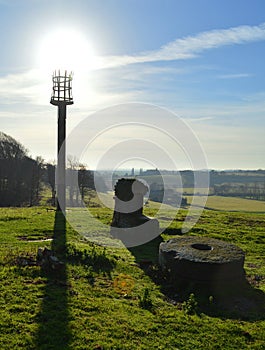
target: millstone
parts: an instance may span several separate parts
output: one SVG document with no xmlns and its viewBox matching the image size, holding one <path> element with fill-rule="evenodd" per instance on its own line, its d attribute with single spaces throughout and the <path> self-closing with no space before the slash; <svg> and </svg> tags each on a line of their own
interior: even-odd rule
<svg viewBox="0 0 265 350">
<path fill-rule="evenodd" d="M 205 237 L 181 236 L 183 237 L 171 239 L 160 244 L 159 251 L 159 262 L 162 268 L 168 271 L 173 279 L 182 279 L 191 281 L 206 282 L 230 281 L 244 277 L 244 260 L 245 254 L 239 247 L 220 240 Z"/>
</svg>

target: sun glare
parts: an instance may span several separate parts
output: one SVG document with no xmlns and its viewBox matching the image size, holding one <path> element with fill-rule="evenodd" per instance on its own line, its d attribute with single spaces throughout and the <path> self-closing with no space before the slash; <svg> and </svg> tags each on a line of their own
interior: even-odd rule
<svg viewBox="0 0 265 350">
<path fill-rule="evenodd" d="M 97 68 L 98 62 L 94 49 L 83 34 L 77 31 L 70 29 L 60 29 L 50 33 L 45 37 L 41 43 L 39 51 L 39 56 L 38 60 L 41 70 L 48 72 L 60 69 L 77 72 L 82 71 L 89 71 Z"/>
</svg>

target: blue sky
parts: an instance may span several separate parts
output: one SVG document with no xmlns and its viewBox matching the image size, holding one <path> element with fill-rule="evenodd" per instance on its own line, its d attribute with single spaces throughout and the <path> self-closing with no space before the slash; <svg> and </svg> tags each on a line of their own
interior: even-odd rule
<svg viewBox="0 0 265 350">
<path fill-rule="evenodd" d="M 90 68 L 75 72 L 73 84 L 74 106 L 69 107 L 67 123 L 68 133 L 82 120 L 94 112 L 112 105 L 129 102 L 140 102 L 154 104 L 170 110 L 186 121 L 199 139 L 207 157 L 209 167 L 217 169 L 246 168 L 252 169 L 265 168 L 265 64 L 265 2 L 256 0 L 96 0 L 54 1 L 46 0 L 0 0 L 0 36 L 1 44 L 0 67 L 0 130 L 16 138 L 26 146 L 32 156 L 42 155 L 46 160 L 56 159 L 56 110 L 50 103 L 52 65 L 44 67 L 46 62 L 51 60 L 51 53 L 43 54 L 44 39 L 53 37 L 57 30 L 69 28 L 82 36 L 93 49 L 93 58 L 87 57 L 85 61 Z M 82 52 L 75 52 L 79 58 L 84 56 Z M 95 168 L 95 160 L 87 166 Z M 70 45 L 78 50 L 73 39 Z M 91 116 L 91 125 L 98 122 Z"/>
</svg>

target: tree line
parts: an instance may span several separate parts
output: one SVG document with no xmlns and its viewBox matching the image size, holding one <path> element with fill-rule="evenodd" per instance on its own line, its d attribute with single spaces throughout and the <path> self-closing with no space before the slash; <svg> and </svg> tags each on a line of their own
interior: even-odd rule
<svg viewBox="0 0 265 350">
<path fill-rule="evenodd" d="M 19 206 L 30 206 L 39 205 L 41 201 L 44 187 L 50 189 L 50 197 L 46 204 L 55 205 L 56 191 L 56 187 L 55 178 L 56 168 L 55 164 L 45 163 L 41 156 L 34 159 L 28 156 L 28 152 L 23 145 L 10 136 L 0 132 L 0 207 Z M 68 166 L 66 172 L 68 199 L 70 206 L 76 206 L 80 203 L 80 199 L 84 200 L 85 194 L 90 190 L 94 189 L 94 179 L 93 172 L 86 169 L 86 167 L 69 157 Z M 72 184 L 73 172 L 77 172 L 78 184 Z"/>
<path fill-rule="evenodd" d="M 261 200 L 265 201 L 265 182 L 257 181 L 256 182 L 250 183 L 226 183 L 218 185 L 214 185 L 213 190 L 213 194 L 221 196 L 238 197 L 249 199 Z"/>
</svg>

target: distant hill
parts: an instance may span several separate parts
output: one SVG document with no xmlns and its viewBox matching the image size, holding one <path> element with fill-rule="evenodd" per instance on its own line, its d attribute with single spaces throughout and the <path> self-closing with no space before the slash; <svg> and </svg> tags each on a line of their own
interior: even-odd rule
<svg viewBox="0 0 265 350">
<path fill-rule="evenodd" d="M 209 194 L 212 195 L 236 197 L 259 200 L 265 200 L 265 170 L 234 170 L 220 171 L 212 170 L 208 172 L 209 178 Z M 154 183 L 158 186 L 163 186 L 167 189 L 171 189 L 177 192 L 183 190 L 184 195 L 193 195 L 194 189 L 194 184 L 195 174 L 197 179 L 199 178 L 200 182 L 196 185 L 195 195 L 205 195 L 207 184 L 205 184 L 205 175 L 208 171 L 198 171 L 186 170 L 177 172 L 164 170 L 160 171 L 156 169 L 151 169 L 153 170 L 141 171 L 141 174 L 136 176 L 146 181 L 149 185 L 154 187 Z"/>
</svg>

